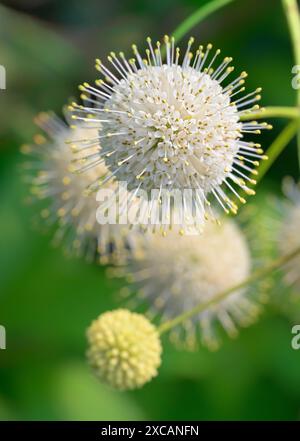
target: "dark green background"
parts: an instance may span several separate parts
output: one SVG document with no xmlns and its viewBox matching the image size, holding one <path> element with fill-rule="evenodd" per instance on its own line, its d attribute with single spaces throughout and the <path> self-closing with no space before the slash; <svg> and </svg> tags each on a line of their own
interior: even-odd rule
<svg viewBox="0 0 300 441">
<path fill-rule="evenodd" d="M 60 250 L 53 250 L 49 245 L 49 237 L 40 235 L 31 228 L 30 219 L 34 211 L 23 204 L 26 191 L 19 176 L 22 159 L 18 151 L 20 144 L 30 141 L 35 132 L 32 119 L 38 111 L 52 109 L 58 112 L 69 96 L 77 96 L 77 83 L 95 79 L 94 58 L 103 56 L 111 50 L 123 50 L 128 54 L 131 43 L 136 42 L 143 46 L 146 37 L 161 38 L 164 34 L 172 32 L 177 25 L 205 1 L 197 0 L 128 0 L 92 1 L 17 0 L 2 2 L 0 6 L 0 63 L 7 68 L 7 91 L 0 91 L 1 108 L 0 215 L 0 323 L 7 328 L 7 351 L 0 351 L 0 419 L 125 419 L 298 419 L 300 415 L 300 353 L 291 349 L 291 321 L 276 312 L 267 311 L 261 321 L 241 333 L 237 340 L 226 340 L 218 353 L 210 353 L 204 348 L 195 353 L 178 352 L 165 341 L 163 363 L 159 377 L 141 390 L 129 393 L 115 392 L 98 383 L 89 372 L 84 360 L 85 342 L 84 332 L 90 321 L 103 311 L 116 305 L 115 293 L 120 283 L 106 279 L 104 269 L 75 260 L 67 260 Z M 279 0 L 237 0 L 207 19 L 191 32 L 199 42 L 212 43 L 234 58 L 237 71 L 247 70 L 249 74 L 248 89 L 263 86 L 263 105 L 294 105 L 295 93 L 291 86 L 292 55 L 287 27 Z M 276 163 L 259 188 L 259 200 L 263 204 L 267 188 L 279 193 L 281 178 L 287 174 L 297 175 L 296 146 L 294 141 Z M 262 142 L 266 148 L 287 122 L 275 120 L 273 131 L 264 135 Z"/>
</svg>

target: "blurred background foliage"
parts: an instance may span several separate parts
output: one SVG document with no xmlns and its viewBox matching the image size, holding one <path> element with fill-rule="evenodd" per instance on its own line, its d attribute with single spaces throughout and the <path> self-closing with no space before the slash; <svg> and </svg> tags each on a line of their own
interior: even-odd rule
<svg viewBox="0 0 300 441">
<path fill-rule="evenodd" d="M 156 39 L 171 31 L 206 0 L 64 0 L 8 0 L 0 2 L 0 64 L 5 66 L 7 74 L 7 90 L 1 92 L 0 231 L 0 323 L 7 328 L 7 351 L 0 351 L 0 419 L 50 419 L 59 420 L 94 419 L 98 420 L 181 419 L 300 419 L 300 353 L 291 349 L 291 319 L 273 310 L 267 310 L 260 322 L 242 332 L 237 340 L 226 339 L 218 353 L 209 353 L 205 348 L 193 353 L 176 351 L 165 341 L 164 359 L 159 377 L 141 390 L 129 393 L 115 392 L 98 383 L 91 375 L 85 363 L 85 330 L 90 321 L 103 311 L 116 305 L 115 293 L 121 283 L 106 278 L 104 269 L 76 260 L 66 259 L 61 251 L 49 247 L 49 236 L 40 236 L 29 223 L 35 209 L 25 206 L 26 191 L 20 178 L 20 144 L 30 141 L 35 132 L 32 120 L 37 111 L 53 109 L 59 113 L 68 98 L 77 96 L 77 83 L 95 79 L 94 57 L 103 57 L 111 50 L 128 52 L 133 41 L 143 46 L 147 35 Z M 291 86 L 292 53 L 286 24 L 279 0 L 236 0 L 197 26 L 192 33 L 199 42 L 211 42 L 226 54 L 234 57 L 237 71 L 249 71 L 248 89 L 263 86 L 263 105 L 294 105 L 295 93 Z M 251 203 L 264 205 L 267 190 L 279 193 L 281 178 L 287 174 L 297 176 L 296 146 L 294 141 L 286 150 L 260 185 L 259 194 Z M 263 135 L 262 144 L 266 148 L 285 125 L 285 121 L 275 120 L 274 130 Z"/>
</svg>

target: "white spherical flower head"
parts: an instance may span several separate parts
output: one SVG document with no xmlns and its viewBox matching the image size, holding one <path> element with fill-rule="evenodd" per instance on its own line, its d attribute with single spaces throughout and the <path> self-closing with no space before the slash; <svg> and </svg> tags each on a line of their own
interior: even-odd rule
<svg viewBox="0 0 300 441">
<path fill-rule="evenodd" d="M 162 350 L 159 335 L 156 329 L 147 318 L 140 314 L 134 313 L 124 309 L 119 309 L 100 315 L 91 325 L 87 333 L 89 347 L 87 355 L 90 364 L 99 379 L 116 389 L 123 390 L 135 389 L 141 387 L 157 375 L 157 370 L 161 363 L 161 354 Z"/>
<path fill-rule="evenodd" d="M 142 189 L 149 193 L 153 190 L 170 190 L 197 189 L 201 197 L 195 203 L 203 215 L 209 203 L 207 197 L 211 192 L 226 212 L 236 212 L 237 206 L 224 191 L 222 187 L 227 187 L 240 201 L 245 202 L 236 191 L 239 186 L 250 195 L 255 192 L 247 185 L 256 183 L 250 175 L 257 173 L 255 169 L 260 158 L 265 158 L 259 145 L 243 140 L 246 133 L 260 133 L 260 129 L 270 127 L 265 123 L 243 122 L 249 110 L 258 109 L 256 103 L 260 98 L 260 88 L 240 98 L 237 96 L 244 91 L 245 71 L 231 81 L 226 80 L 232 71 L 231 58 L 225 57 L 218 67 L 214 67 L 220 50 L 211 55 L 212 45 L 200 46 L 194 55 L 190 50 L 194 40 L 190 39 L 185 54 L 181 58 L 179 48 L 175 48 L 174 39 L 165 38 L 166 59 L 164 62 L 159 41 L 154 49 L 150 39 L 144 58 L 133 44 L 135 58 L 127 61 L 123 53 L 118 56 L 112 52 L 108 58 L 114 70 L 110 70 L 98 59 L 95 66 L 105 77 L 96 81 L 97 88 L 85 83 L 80 86 L 86 106 L 73 105 L 74 119 L 90 120 L 92 124 L 99 125 L 99 138 L 103 147 L 101 153 L 110 172 L 118 181 L 126 182 L 129 190 Z M 87 112 L 87 117 L 82 116 L 82 112 Z M 89 100 L 93 107 L 88 105 Z"/>
<path fill-rule="evenodd" d="M 91 168 L 87 163 L 81 152 L 79 157 L 81 165 L 84 169 L 82 173 L 74 173 L 75 169 L 72 150 L 76 150 L 76 143 L 79 138 L 84 143 L 91 135 L 97 138 L 97 131 L 86 127 L 85 123 L 80 124 L 74 129 L 52 113 L 41 113 L 36 119 L 37 125 L 43 129 L 46 136 L 39 134 L 34 137 L 35 144 L 22 146 L 22 151 L 31 156 L 30 162 L 26 162 L 25 166 L 29 173 L 27 178 L 31 185 L 31 194 L 43 204 L 39 214 L 46 225 L 58 224 L 54 239 L 55 243 L 64 242 L 66 251 L 72 254 L 83 255 L 90 261 L 100 257 L 101 262 L 111 259 L 124 257 L 128 250 L 133 244 L 132 239 L 124 233 L 124 226 L 116 225 L 100 225 L 96 219 L 96 211 L 99 205 L 96 199 L 96 195 L 87 193 L 86 189 L 100 177 L 106 176 L 108 171 L 104 163 L 98 163 Z M 94 145 L 89 151 L 89 155 L 98 157 L 99 145 Z M 113 188 L 114 183 L 110 181 L 107 185 Z"/>
<path fill-rule="evenodd" d="M 296 184 L 291 178 L 286 178 L 283 187 L 284 192 L 288 199 L 288 201 L 285 205 L 285 216 L 281 226 L 281 229 L 279 233 L 279 248 L 282 255 L 285 255 L 293 251 L 296 247 L 300 246 L 300 233 L 299 235 L 300 227 L 300 184 Z M 299 289 L 300 287 L 300 257 L 297 256 L 285 266 L 285 280 L 288 285 L 292 285 Z"/>
<path fill-rule="evenodd" d="M 235 157 L 239 149 L 236 139 L 240 137 L 241 125 L 236 107 L 230 105 L 230 96 L 222 93 L 222 89 L 218 82 L 206 74 L 189 67 L 162 65 L 164 66 L 150 66 L 128 75 L 128 81 L 123 81 L 116 85 L 113 96 L 106 102 L 105 109 L 113 110 L 127 107 L 129 114 L 113 114 L 105 128 L 110 133 L 119 127 L 125 134 L 114 139 L 114 146 L 118 151 L 118 160 L 124 160 L 126 155 L 131 157 L 127 165 L 117 170 L 116 155 L 109 156 L 106 162 L 108 167 L 116 174 L 118 180 L 127 182 L 130 190 L 136 188 L 142 179 L 142 187 L 148 190 L 155 188 L 195 188 L 195 179 L 200 179 L 204 193 L 208 193 L 220 185 L 230 172 Z M 105 150 L 111 145 L 111 139 L 106 137 L 101 141 Z"/>
<path fill-rule="evenodd" d="M 214 330 L 213 322 L 219 321 L 229 335 L 235 335 L 237 331 L 236 325 L 247 325 L 257 316 L 259 309 L 255 303 L 251 301 L 245 289 L 241 289 L 221 300 L 215 298 L 225 290 L 243 281 L 250 273 L 251 261 L 247 243 L 242 233 L 232 220 L 224 222 L 221 226 L 211 223 L 206 224 L 202 235 L 194 236 L 177 236 L 175 230 L 163 239 L 156 235 L 150 236 L 140 257 L 129 264 L 129 278 L 133 283 L 134 292 L 138 291 L 136 299 L 149 304 L 151 314 L 155 315 L 159 314 L 162 318 L 162 322 L 175 317 L 191 309 L 200 303 L 212 301 L 212 305 L 206 310 L 184 323 L 183 328 L 178 327 L 173 334 L 174 339 L 185 342 L 191 347 L 195 346 L 197 327 L 200 331 L 202 342 L 213 349 L 217 346 L 217 336 Z M 131 296 L 135 294 L 128 292 Z"/>
</svg>

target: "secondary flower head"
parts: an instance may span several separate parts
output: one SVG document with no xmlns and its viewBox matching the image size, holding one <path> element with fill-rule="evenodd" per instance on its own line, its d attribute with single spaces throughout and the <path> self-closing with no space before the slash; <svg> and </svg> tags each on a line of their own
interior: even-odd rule
<svg viewBox="0 0 300 441">
<path fill-rule="evenodd" d="M 53 113 L 42 113 L 36 117 L 36 124 L 44 130 L 45 136 L 40 134 L 35 136 L 35 145 L 24 145 L 21 150 L 32 158 L 24 165 L 29 172 L 27 178 L 31 185 L 31 192 L 35 201 L 40 201 L 42 206 L 40 216 L 47 225 L 59 224 L 54 239 L 57 244 L 63 241 L 68 252 L 86 256 L 90 261 L 99 255 L 103 262 L 112 257 L 119 258 L 125 255 L 127 250 L 133 245 L 132 238 L 125 234 L 124 226 L 106 224 L 101 226 L 96 219 L 96 212 L 98 205 L 95 194 L 87 194 L 86 188 L 97 179 L 106 175 L 108 171 L 105 164 L 98 164 L 92 167 L 87 166 L 82 156 L 81 163 L 85 173 L 75 174 L 72 149 L 77 149 L 73 141 L 79 139 L 83 141 L 91 136 L 97 136 L 97 131 L 86 127 L 85 122 L 73 129 Z M 97 155 L 100 148 L 98 144 L 94 144 L 90 156 Z M 112 187 L 113 182 L 106 184 Z M 71 120 L 67 113 L 66 118 Z"/>
<path fill-rule="evenodd" d="M 285 178 L 283 185 L 283 189 L 285 194 L 288 199 L 287 203 L 285 205 L 285 215 L 281 225 L 281 228 L 279 234 L 279 249 L 282 255 L 290 253 L 298 246 L 300 246 L 300 233 L 299 235 L 300 227 L 300 183 L 296 184 L 291 178 Z M 288 285 L 292 285 L 299 289 L 300 287 L 300 257 L 298 256 L 285 266 L 285 280 Z"/>
<path fill-rule="evenodd" d="M 96 375 L 103 381 L 116 389 L 125 390 L 139 388 L 149 381 L 157 375 L 157 370 L 161 363 L 161 354 L 162 350 L 159 335 L 155 327 L 147 318 L 140 314 L 134 313 L 124 309 L 118 309 L 101 315 L 92 323 L 87 332 L 89 347 L 87 354 L 88 360 Z"/>
<path fill-rule="evenodd" d="M 196 334 L 199 329 L 203 343 L 213 349 L 217 347 L 218 341 L 214 328 L 214 322 L 219 321 L 229 335 L 235 335 L 237 331 L 236 324 L 243 326 L 251 323 L 258 313 L 259 308 L 247 295 L 246 289 L 240 289 L 221 300 L 216 297 L 225 290 L 240 283 L 249 275 L 251 264 L 248 246 L 243 234 L 233 221 L 227 220 L 220 226 L 207 222 L 202 235 L 194 236 L 177 236 L 174 231 L 162 239 L 156 235 L 150 236 L 141 255 L 129 263 L 129 279 L 133 284 L 133 292 L 123 292 L 135 300 L 135 303 L 148 303 L 151 314 L 161 316 L 162 322 L 175 317 L 191 309 L 201 303 L 212 301 L 211 306 L 173 331 L 173 337 L 179 344 L 182 340 L 191 348 L 196 345 Z"/>
<path fill-rule="evenodd" d="M 207 196 L 211 193 L 226 212 L 236 212 L 237 204 L 224 192 L 225 188 L 242 202 L 246 201 L 236 193 L 238 186 L 250 195 L 255 193 L 248 185 L 256 183 L 253 177 L 259 159 L 264 158 L 259 144 L 245 141 L 243 136 L 248 133 L 260 133 L 260 129 L 270 127 L 266 123 L 242 122 L 248 111 L 260 108 L 256 103 L 260 98 L 260 88 L 239 98 L 239 94 L 245 90 L 244 83 L 247 75 L 244 71 L 232 81 L 227 80 L 234 69 L 231 65 L 232 58 L 226 56 L 216 68 L 216 62 L 220 49 L 212 54 L 212 45 L 198 46 L 195 55 L 190 51 L 195 39 L 190 39 L 185 53 L 181 57 L 179 48 L 175 48 L 174 39 L 165 36 L 165 61 L 158 41 L 155 48 L 148 37 L 148 46 L 143 57 L 133 44 L 134 58 L 127 60 L 122 52 L 118 56 L 112 52 L 107 58 L 112 67 L 111 71 L 101 60 L 96 60 L 96 67 L 103 77 L 96 81 L 97 88 L 86 83 L 80 86 L 85 106 L 74 103 L 72 107 L 74 119 L 87 121 L 99 130 L 98 137 L 103 148 L 99 154 L 104 159 L 112 177 L 127 184 L 129 190 L 142 189 L 148 191 L 165 189 L 169 190 L 198 189 L 201 196 L 194 202 L 202 221 L 209 203 Z"/>
</svg>

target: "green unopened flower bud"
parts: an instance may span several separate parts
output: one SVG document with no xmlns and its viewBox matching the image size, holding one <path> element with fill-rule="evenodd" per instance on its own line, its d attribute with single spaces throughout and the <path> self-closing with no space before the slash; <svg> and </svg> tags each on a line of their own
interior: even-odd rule
<svg viewBox="0 0 300 441">
<path fill-rule="evenodd" d="M 157 375 L 157 370 L 161 363 L 161 356 L 162 348 L 158 332 L 155 326 L 143 315 L 131 312 L 125 309 L 112 310 L 101 315 L 92 323 L 87 332 L 89 347 L 87 354 L 88 360 L 95 373 L 100 380 L 119 390 L 125 390 L 139 388 L 149 381 Z"/>
</svg>

